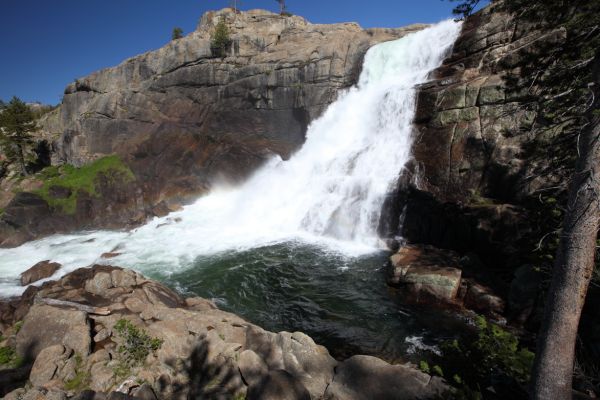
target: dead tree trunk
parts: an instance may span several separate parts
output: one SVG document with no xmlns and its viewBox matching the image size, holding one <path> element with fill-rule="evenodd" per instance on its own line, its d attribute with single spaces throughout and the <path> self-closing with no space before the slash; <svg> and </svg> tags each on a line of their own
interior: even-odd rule
<svg viewBox="0 0 600 400">
<path fill-rule="evenodd" d="M 572 377 L 577 330 L 589 283 L 593 272 L 596 241 L 599 226 L 600 160 L 600 117 L 597 111 L 600 107 L 600 54 L 594 61 L 594 82 L 592 86 L 594 101 L 588 113 L 589 124 L 585 126 L 580 136 L 578 145 L 579 157 L 569 190 L 568 205 L 546 305 L 544 318 L 539 335 L 532 380 L 532 398 L 538 400 L 566 400 L 572 398 Z"/>
</svg>

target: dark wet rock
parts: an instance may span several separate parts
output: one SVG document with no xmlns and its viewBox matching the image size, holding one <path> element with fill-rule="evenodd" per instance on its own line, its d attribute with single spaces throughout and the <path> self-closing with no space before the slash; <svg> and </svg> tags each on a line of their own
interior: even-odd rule
<svg viewBox="0 0 600 400">
<path fill-rule="evenodd" d="M 39 289 L 35 286 L 29 286 L 19 298 L 11 299 L 0 301 L 0 327 L 5 326 L 3 327 L 9 326 L 18 321 L 22 320 L 29 310 L 35 296 Z"/>
<path fill-rule="evenodd" d="M 141 400 L 158 400 L 150 384 L 144 383 L 138 388 L 133 390 L 133 396 L 138 399 Z"/>
<path fill-rule="evenodd" d="M 54 185 L 56 186 L 51 186 L 48 191 L 49 192 L 49 196 L 56 199 L 64 199 L 70 197 L 72 193 L 72 190 L 66 187 L 60 186 L 58 186 Z"/>
<path fill-rule="evenodd" d="M 497 317 L 503 315 L 505 310 L 505 303 L 503 299 L 495 294 L 492 289 L 483 285 L 471 281 L 467 283 L 468 287 L 464 299 L 464 303 L 465 307 L 480 313 L 493 317 Z"/>
<path fill-rule="evenodd" d="M 20 281 L 22 286 L 25 286 L 29 284 L 37 281 L 51 276 L 61 267 L 60 263 L 51 262 L 50 260 L 46 260 L 38 263 L 33 266 L 24 272 L 20 276 Z"/>
<path fill-rule="evenodd" d="M 76 394 L 73 398 L 73 400 L 106 400 L 107 398 L 106 394 L 102 393 L 98 393 L 91 390 L 87 389 L 78 394 Z"/>
<path fill-rule="evenodd" d="M 510 313 L 511 319 L 522 324 L 527 321 L 534 311 L 540 294 L 540 290 L 542 282 L 542 272 L 531 265 L 524 265 L 515 270 L 514 278 L 511 283 L 508 298 L 508 304 L 510 308 Z"/>
<path fill-rule="evenodd" d="M 101 258 L 105 259 L 109 259 L 117 257 L 121 255 L 123 253 L 115 252 L 106 252 L 101 255 Z"/>
</svg>

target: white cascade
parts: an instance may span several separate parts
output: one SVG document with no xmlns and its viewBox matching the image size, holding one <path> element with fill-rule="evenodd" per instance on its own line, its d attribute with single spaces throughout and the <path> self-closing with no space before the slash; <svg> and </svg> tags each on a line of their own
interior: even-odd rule
<svg viewBox="0 0 600 400">
<path fill-rule="evenodd" d="M 47 259 L 64 264 L 58 275 L 99 261 L 102 253 L 116 249 L 122 255 L 110 260 L 111 264 L 143 270 L 173 271 L 192 266 L 195 257 L 226 251 L 246 249 L 284 241 L 299 240 L 351 255 L 357 255 L 372 251 L 378 244 L 376 229 L 384 197 L 409 159 L 415 106 L 415 85 L 425 82 L 430 71 L 440 64 L 458 36 L 461 24 L 448 20 L 400 39 L 373 46 L 367 53 L 358 85 L 342 93 L 320 118 L 310 124 L 304 146 L 287 161 L 274 157 L 241 186 L 234 188 L 217 188 L 181 211 L 154 220 L 130 232 L 100 231 L 66 235 L 57 235 L 25 244 L 17 248 L 0 250 L 0 296 L 15 295 L 23 290 L 17 283 L 18 275 L 36 262 Z"/>
</svg>

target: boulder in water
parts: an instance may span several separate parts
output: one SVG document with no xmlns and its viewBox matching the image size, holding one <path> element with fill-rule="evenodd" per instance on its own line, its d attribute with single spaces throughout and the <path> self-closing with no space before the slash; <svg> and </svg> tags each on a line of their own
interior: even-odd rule
<svg viewBox="0 0 600 400">
<path fill-rule="evenodd" d="M 460 286 L 462 272 L 458 267 L 458 259 L 454 253 L 444 251 L 427 246 L 419 246 L 407 245 L 402 247 L 391 258 L 391 266 L 387 284 L 398 287 L 407 295 L 417 302 L 427 300 L 436 300 L 451 302 L 455 300 Z"/>
<path fill-rule="evenodd" d="M 24 272 L 20 276 L 20 280 L 22 287 L 37 281 L 51 276 L 62 266 L 60 263 L 52 262 L 50 260 L 47 260 L 39 262 Z"/>
</svg>

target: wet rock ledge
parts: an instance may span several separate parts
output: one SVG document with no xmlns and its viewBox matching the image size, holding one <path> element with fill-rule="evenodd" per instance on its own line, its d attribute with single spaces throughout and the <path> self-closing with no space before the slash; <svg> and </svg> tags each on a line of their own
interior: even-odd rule
<svg viewBox="0 0 600 400">
<path fill-rule="evenodd" d="M 21 298 L 0 303 L 0 345 L 5 364 L 0 365 L 0 395 L 7 399 L 217 399 L 427 399 L 443 396 L 448 387 L 441 379 L 424 374 L 410 365 L 392 365 L 374 357 L 358 355 L 343 361 L 336 361 L 326 349 L 301 332 L 268 332 L 230 313 L 218 309 L 211 301 L 197 297 L 185 299 L 168 288 L 133 271 L 115 267 L 97 265 L 75 271 L 57 281 L 47 282 L 38 288 L 30 286 Z"/>
</svg>

